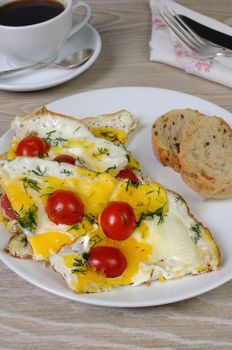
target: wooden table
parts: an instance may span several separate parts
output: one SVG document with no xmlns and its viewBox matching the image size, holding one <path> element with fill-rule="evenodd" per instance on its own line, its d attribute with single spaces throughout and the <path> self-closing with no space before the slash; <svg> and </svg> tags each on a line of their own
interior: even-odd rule
<svg viewBox="0 0 232 350">
<path fill-rule="evenodd" d="M 232 349 L 232 308 L 231 295 L 232 281 L 204 295 L 182 302 L 165 306 L 140 309 L 119 309 L 95 307 L 67 300 L 45 292 L 23 280 L 0 263 L 0 349 L 6 350 L 53 349 L 100 349 L 164 349 L 205 349 L 226 350 Z M 93 12 L 91 22 L 99 32 L 102 38 L 103 46 L 100 57 L 91 68 L 79 77 L 63 85 L 39 92 L 25 93 L 0 92 L 0 128 L 1 134 L 8 129 L 11 121 L 16 114 L 25 113 L 54 100 L 82 91 L 115 86 L 149 86 L 175 89 L 204 98 L 232 111 L 232 93 L 230 89 L 190 75 L 169 66 L 149 62 L 150 13 L 148 0 L 88 0 Z M 232 16 L 232 0 L 181 0 L 180 3 L 219 20 Z"/>
</svg>

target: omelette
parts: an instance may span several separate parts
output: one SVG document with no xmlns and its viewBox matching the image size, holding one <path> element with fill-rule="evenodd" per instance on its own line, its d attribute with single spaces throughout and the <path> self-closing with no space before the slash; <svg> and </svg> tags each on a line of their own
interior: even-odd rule
<svg viewBox="0 0 232 350">
<path fill-rule="evenodd" d="M 209 230 L 192 215 L 184 199 L 176 193 L 165 189 L 161 184 L 150 180 L 141 172 L 139 164 L 125 146 L 128 134 L 136 127 L 137 123 L 128 111 L 120 111 L 113 114 L 84 119 L 83 121 L 57 114 L 44 108 L 31 115 L 17 118 L 12 123 L 14 134 L 11 146 L 4 160 L 0 161 L 1 218 L 7 230 L 12 234 L 5 249 L 8 254 L 18 258 L 28 258 L 49 263 L 53 270 L 62 275 L 70 288 L 77 293 L 86 293 L 99 292 L 125 285 L 138 285 L 156 280 L 163 281 L 180 278 L 189 274 L 194 275 L 216 270 L 221 262 L 220 251 Z"/>
</svg>

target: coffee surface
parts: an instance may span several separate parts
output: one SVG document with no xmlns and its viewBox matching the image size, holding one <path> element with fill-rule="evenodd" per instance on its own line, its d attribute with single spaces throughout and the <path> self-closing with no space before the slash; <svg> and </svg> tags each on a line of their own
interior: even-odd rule
<svg viewBox="0 0 232 350">
<path fill-rule="evenodd" d="M 18 1 L 14 1 L 6 4 L 0 7 L 0 25 L 13 26 L 24 26 L 31 25 L 39 23 L 46 21 L 55 17 L 64 11 L 64 5 L 58 1 L 52 0 L 20 0 Z"/>
</svg>

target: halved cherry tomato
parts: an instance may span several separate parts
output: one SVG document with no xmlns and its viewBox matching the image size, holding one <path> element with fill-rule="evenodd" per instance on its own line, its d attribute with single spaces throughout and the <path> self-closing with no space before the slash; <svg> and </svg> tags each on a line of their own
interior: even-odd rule
<svg viewBox="0 0 232 350">
<path fill-rule="evenodd" d="M 6 194 L 2 194 L 4 195 L 1 195 L 0 199 L 0 203 L 1 207 L 3 210 L 7 218 L 9 218 L 11 220 L 16 220 L 17 218 L 17 216 L 16 215 Z"/>
<path fill-rule="evenodd" d="M 79 198 L 74 192 L 65 190 L 57 190 L 51 194 L 48 198 L 46 208 L 46 212 L 50 220 L 56 224 L 60 224 L 71 225 L 81 222 L 84 215 L 84 211 L 82 202 Z"/>
<path fill-rule="evenodd" d="M 101 225 L 106 236 L 112 239 L 117 240 L 125 240 L 130 236 L 136 225 L 136 220 L 135 215 L 132 208 L 128 203 L 120 201 L 112 201 L 105 207 L 101 215 L 100 220 Z"/>
<path fill-rule="evenodd" d="M 131 169 L 127 168 L 124 168 L 126 169 L 122 169 L 117 175 L 116 178 L 119 179 L 127 179 L 127 178 L 131 179 L 134 183 L 138 184 L 139 182 L 139 180 L 135 174 Z"/>
<path fill-rule="evenodd" d="M 23 156 L 36 157 L 41 156 L 47 153 L 48 149 L 48 147 L 44 140 L 39 137 L 35 135 L 29 135 L 20 141 L 17 147 L 16 151 L 16 155 L 19 156 Z"/>
<path fill-rule="evenodd" d="M 98 247 L 94 247 L 90 249 L 88 260 L 88 264 L 93 267 L 98 271 L 102 272 L 106 277 L 113 278 L 119 276 L 123 273 L 127 266 L 127 262 L 126 258 L 122 252 L 117 248 L 112 247 L 108 246 L 100 246 Z"/>
<path fill-rule="evenodd" d="M 70 155 L 65 154 L 62 154 L 58 155 L 55 159 L 54 157 L 54 161 L 55 161 L 63 163 L 67 163 L 75 165 L 75 163 L 76 159 Z"/>
</svg>

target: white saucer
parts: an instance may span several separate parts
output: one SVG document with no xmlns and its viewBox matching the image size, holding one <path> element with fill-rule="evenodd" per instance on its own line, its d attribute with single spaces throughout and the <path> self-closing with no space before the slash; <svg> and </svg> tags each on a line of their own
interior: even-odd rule
<svg viewBox="0 0 232 350">
<path fill-rule="evenodd" d="M 96 60 L 101 50 L 101 39 L 99 33 L 90 24 L 86 24 L 79 32 L 74 35 L 66 42 L 59 55 L 57 61 L 79 49 L 86 48 L 93 48 L 95 51 L 92 57 L 84 64 L 79 68 L 68 70 L 69 69 L 47 67 L 42 69 L 36 70 L 6 78 L 0 78 L 0 90 L 15 91 L 33 91 L 40 90 L 56 86 L 70 80 L 79 75 L 90 67 Z M 5 70 L 15 68 L 7 62 L 4 56 L 0 54 L 0 70 Z"/>
</svg>

